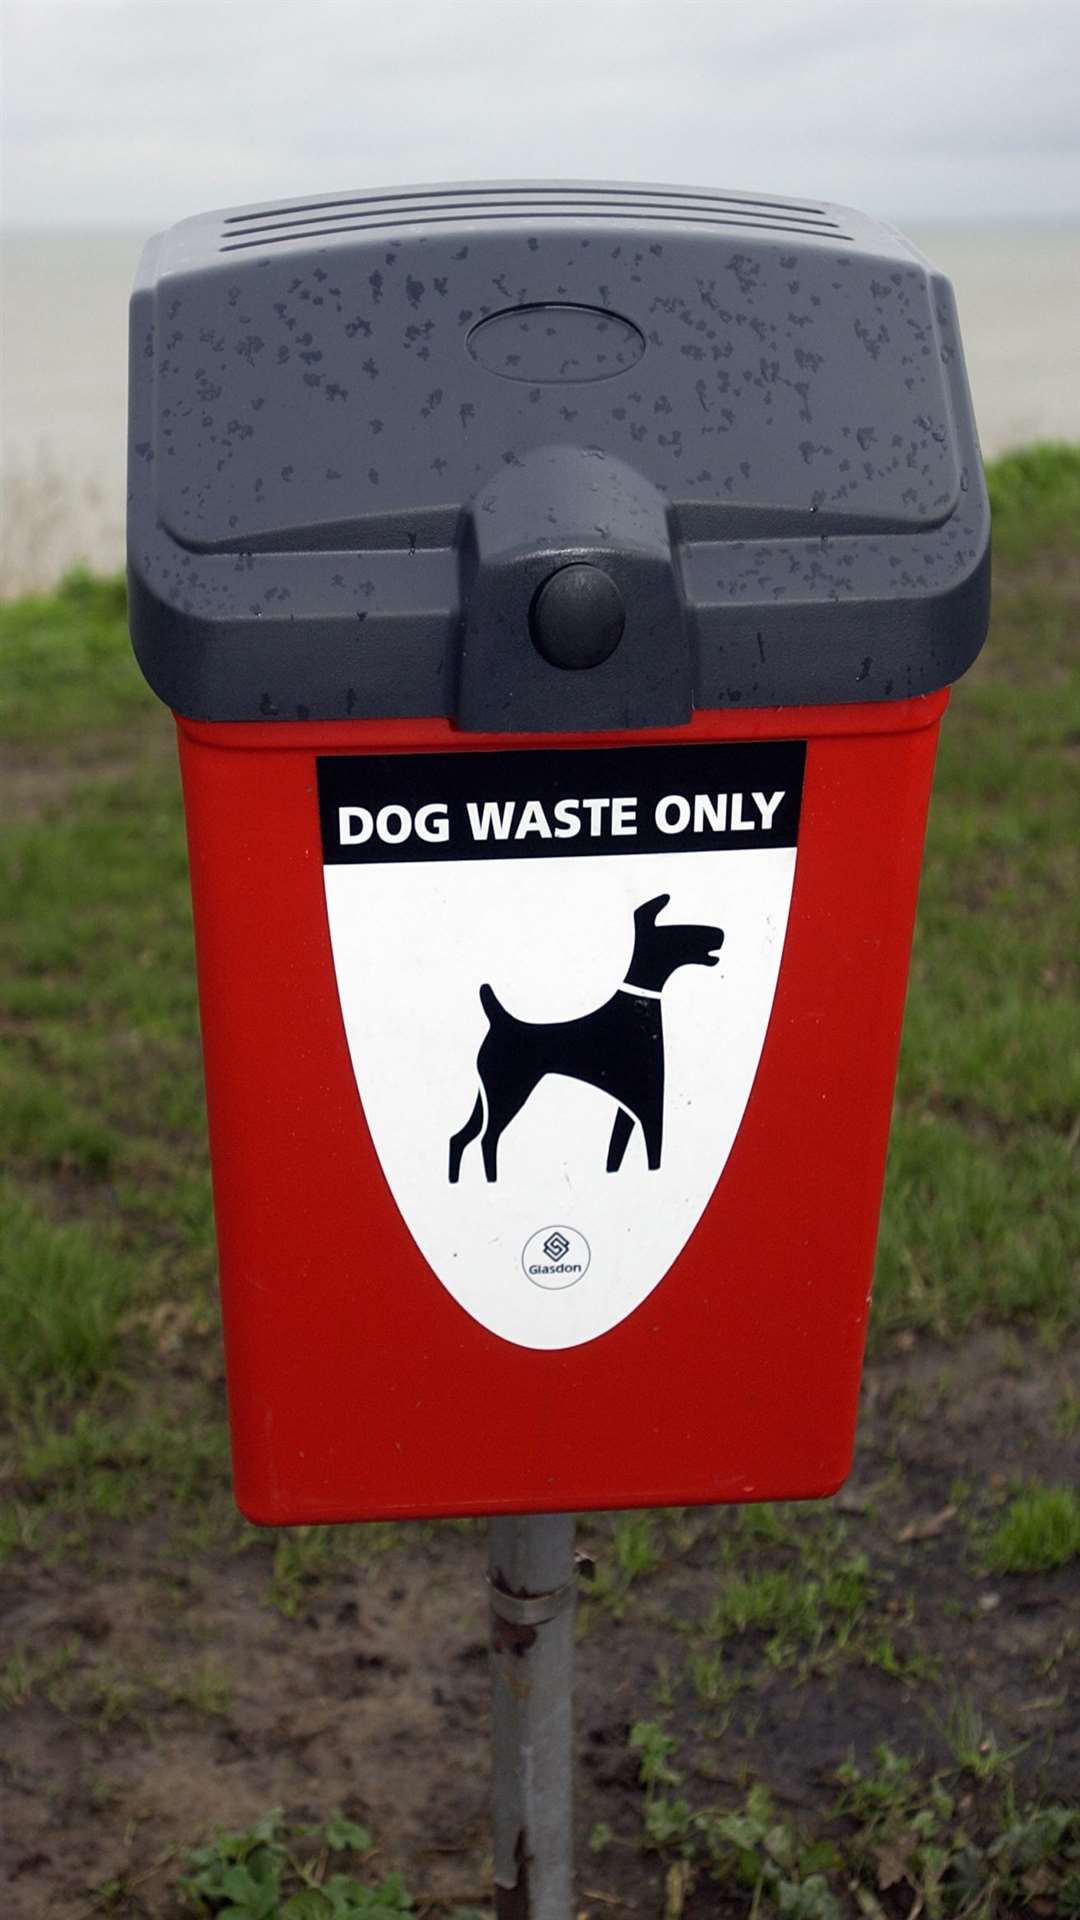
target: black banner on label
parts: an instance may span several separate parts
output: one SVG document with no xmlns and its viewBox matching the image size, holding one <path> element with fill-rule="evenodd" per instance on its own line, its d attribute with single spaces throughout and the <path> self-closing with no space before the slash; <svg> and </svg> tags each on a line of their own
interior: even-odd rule
<svg viewBox="0 0 1080 1920">
<path fill-rule="evenodd" d="M 326 865 L 551 857 L 788 847 L 796 845 L 805 757 L 805 742 L 720 743 L 652 747 L 544 749 L 318 757 L 317 766 L 323 857 Z"/>
</svg>

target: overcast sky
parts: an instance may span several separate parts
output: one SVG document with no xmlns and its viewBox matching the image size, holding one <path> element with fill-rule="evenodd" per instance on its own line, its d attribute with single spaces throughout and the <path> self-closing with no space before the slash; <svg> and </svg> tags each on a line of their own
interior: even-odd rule
<svg viewBox="0 0 1080 1920">
<path fill-rule="evenodd" d="M 3 0 L 3 220 L 12 225 L 124 224 L 152 229 L 197 210 L 319 191 L 464 178 L 544 176 L 650 180 L 835 198 L 898 221 L 1080 217 L 1080 4 L 1072 0 L 595 0 Z"/>
</svg>

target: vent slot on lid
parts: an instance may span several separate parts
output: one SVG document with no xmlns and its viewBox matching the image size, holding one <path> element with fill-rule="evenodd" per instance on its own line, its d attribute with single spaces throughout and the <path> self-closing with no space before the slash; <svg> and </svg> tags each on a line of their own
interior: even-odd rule
<svg viewBox="0 0 1080 1920">
<path fill-rule="evenodd" d="M 232 230 L 309 214 L 332 217 L 354 211 L 433 213 L 448 205 L 469 205 L 478 211 L 548 201 L 631 208 L 643 214 L 654 206 L 696 207 L 770 216 L 788 215 L 831 223 L 827 209 L 810 204 L 674 188 L 614 188 L 567 185 L 510 186 L 503 188 L 453 186 L 442 189 L 347 195 L 316 202 L 261 207 L 226 217 L 225 227 Z"/>
<path fill-rule="evenodd" d="M 466 225 L 500 221 L 523 216 L 532 221 L 553 221 L 602 216 L 606 221 L 648 221 L 653 224 L 699 225 L 739 232 L 778 232 L 849 242 L 854 238 L 831 222 L 704 211 L 697 207 L 679 210 L 587 204 L 559 206 L 512 205 L 495 210 L 471 208 L 454 211 L 395 211 L 368 218 L 350 218 L 331 224 L 302 221 L 235 228 L 223 233 L 220 251 L 231 252 L 299 240 L 332 238 L 340 234 L 359 232 L 392 232 L 403 227 L 442 225 Z"/>
</svg>

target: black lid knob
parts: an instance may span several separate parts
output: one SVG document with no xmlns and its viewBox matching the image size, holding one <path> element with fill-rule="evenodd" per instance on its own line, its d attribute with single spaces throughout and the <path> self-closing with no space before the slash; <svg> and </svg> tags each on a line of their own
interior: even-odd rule
<svg viewBox="0 0 1080 1920">
<path fill-rule="evenodd" d="M 567 669 L 582 669 L 596 666 L 608 658 L 619 644 L 625 626 L 625 609 L 618 586 L 603 569 L 585 562 L 566 565 L 548 577 L 535 594 L 530 611 L 530 633 L 539 652 L 550 664 Z"/>
</svg>

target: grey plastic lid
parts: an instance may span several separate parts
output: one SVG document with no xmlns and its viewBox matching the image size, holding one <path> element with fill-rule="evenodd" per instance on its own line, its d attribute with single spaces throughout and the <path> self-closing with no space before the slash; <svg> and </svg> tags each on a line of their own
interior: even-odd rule
<svg viewBox="0 0 1080 1920">
<path fill-rule="evenodd" d="M 939 689 L 966 670 L 986 636 L 990 517 L 949 285 L 898 235 L 844 208 L 674 188 L 554 183 L 447 187 L 348 195 L 198 216 L 150 242 L 131 303 L 129 562 L 133 642 L 151 686 L 183 716 L 220 721 L 447 715 L 467 729 L 584 730 L 680 724 L 696 709 L 887 701 Z M 544 593 L 551 576 L 568 566 L 582 571 Z"/>
</svg>

